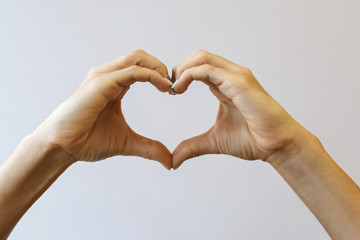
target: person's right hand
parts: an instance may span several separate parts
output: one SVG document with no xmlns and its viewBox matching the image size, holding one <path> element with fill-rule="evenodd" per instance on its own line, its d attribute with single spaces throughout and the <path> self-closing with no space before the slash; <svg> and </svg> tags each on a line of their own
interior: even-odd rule
<svg viewBox="0 0 360 240">
<path fill-rule="evenodd" d="M 289 115 L 262 87 L 248 68 L 233 63 L 221 57 L 209 53 L 202 50 L 198 50 L 191 55 L 180 62 L 173 69 L 172 78 L 176 81 L 173 88 L 178 95 L 185 92 L 193 80 L 200 80 L 209 86 L 212 93 L 220 100 L 220 105 L 216 121 L 212 128 L 203 134 L 186 140 L 179 144 L 173 153 L 173 166 L 175 170 L 178 167 L 186 160 L 198 156 L 206 154 L 228 154 L 247 160 L 261 159 L 268 162 L 272 155 L 288 146 L 300 132 L 307 131 Z"/>
<path fill-rule="evenodd" d="M 70 98 L 57 107 L 53 113 L 35 130 L 34 134 L 46 144 L 54 144 L 59 147 L 74 158 L 74 161 L 95 161 L 116 155 L 129 155 L 138 156 L 158 161 L 164 165 L 168 169 L 172 168 L 172 156 L 168 149 L 161 143 L 144 137 L 134 132 L 127 124 L 121 110 L 121 100 L 132 84 L 139 81 L 144 82 L 148 81 L 152 84 L 159 90 L 163 92 L 167 92 L 171 84 L 166 78 L 168 74 L 166 66 L 157 59 L 149 55 L 142 50 L 135 50 L 108 63 L 92 68 L 83 82 Z"/>
</svg>

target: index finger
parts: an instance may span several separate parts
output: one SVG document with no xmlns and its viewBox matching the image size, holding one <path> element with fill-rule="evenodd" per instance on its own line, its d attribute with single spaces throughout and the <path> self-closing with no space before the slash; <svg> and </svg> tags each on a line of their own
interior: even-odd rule
<svg viewBox="0 0 360 240">
<path fill-rule="evenodd" d="M 107 73 L 123 69 L 131 66 L 136 65 L 154 70 L 160 73 L 163 77 L 167 78 L 168 72 L 166 65 L 156 58 L 150 55 L 141 49 L 137 49 L 119 57 L 107 63 L 97 66 L 92 69 L 94 73 Z"/>
<path fill-rule="evenodd" d="M 101 75 L 100 77 L 92 81 L 93 90 L 105 96 L 108 100 L 112 100 L 116 97 L 118 97 L 124 87 L 129 86 L 136 82 L 149 82 L 156 87 L 159 91 L 163 92 L 167 92 L 170 87 L 172 83 L 167 79 L 162 77 L 157 71 L 148 69 L 149 68 L 140 67 L 135 65 L 127 68 L 112 72 Z"/>
<path fill-rule="evenodd" d="M 235 73 L 228 71 L 224 69 L 215 67 L 208 64 L 203 64 L 205 65 L 198 66 L 185 70 L 179 78 L 171 87 L 174 91 L 176 93 L 180 94 L 186 91 L 191 83 L 195 80 L 205 83 L 214 87 L 220 91 L 224 95 L 228 98 L 232 99 L 240 92 L 248 88 L 248 86 L 246 78 L 240 77 Z"/>
<path fill-rule="evenodd" d="M 206 64 L 208 64 L 218 68 L 222 68 L 229 71 L 234 72 L 238 72 L 241 68 L 241 66 L 234 63 L 220 56 L 219 56 L 200 49 L 198 50 L 197 50 L 189 56 L 177 64 L 172 70 L 172 75 L 173 80 L 177 80 L 185 70 L 193 67 L 200 66 Z"/>
</svg>

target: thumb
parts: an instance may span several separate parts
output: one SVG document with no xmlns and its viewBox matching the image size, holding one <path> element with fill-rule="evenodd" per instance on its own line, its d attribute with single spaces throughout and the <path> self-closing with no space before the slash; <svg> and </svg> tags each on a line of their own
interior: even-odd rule
<svg viewBox="0 0 360 240">
<path fill-rule="evenodd" d="M 170 152 L 163 144 L 158 141 L 157 141 L 147 138 L 135 133 L 134 137 L 129 138 L 128 141 L 126 155 L 137 156 L 142 157 L 146 159 L 154 160 L 160 162 L 166 169 L 170 170 L 172 167 L 172 156 Z"/>
<path fill-rule="evenodd" d="M 213 134 L 212 133 L 211 129 L 205 133 L 191 138 L 183 141 L 177 146 L 172 155 L 173 161 L 173 170 L 177 169 L 183 162 L 191 158 L 192 158 L 207 154 L 216 154 L 220 153 L 216 145 L 216 142 Z"/>
</svg>

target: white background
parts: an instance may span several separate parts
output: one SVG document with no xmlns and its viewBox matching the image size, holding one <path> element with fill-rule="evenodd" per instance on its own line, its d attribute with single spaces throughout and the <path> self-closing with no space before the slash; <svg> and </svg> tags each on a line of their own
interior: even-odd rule
<svg viewBox="0 0 360 240">
<path fill-rule="evenodd" d="M 0 124 L 0 163 L 5 162 L 22 138 L 33 131 L 82 81 L 91 67 L 107 62 L 134 49 L 141 48 L 163 61 L 170 70 L 178 62 L 199 48 L 212 52 L 251 69 L 265 89 L 297 120 L 320 139 L 328 152 L 343 169 L 359 184 L 360 180 L 360 140 L 359 82 L 360 78 L 360 6 L 359 0 L 347 1 L 315 0 L 229 1 L 170 1 L 160 0 L 114 1 L 106 0 L 98 1 L 0 0 L 0 7 Z M 200 239 L 270 239 L 283 240 L 314 239 L 330 239 L 317 220 L 270 165 L 261 161 L 251 162 L 222 155 L 207 155 L 184 163 L 178 170 L 168 172 L 158 163 L 134 157 L 116 157 L 96 163 L 77 163 L 70 167 L 32 207 L 15 228 L 9 239 L 168 239 L 177 240 Z M 208 88 L 199 82 L 194 82 L 186 93 L 180 96 L 171 96 L 159 92 L 148 83 L 136 83 L 124 98 L 124 115 L 133 129 L 144 135 L 161 141 L 172 151 L 180 141 L 207 130 L 214 122 L 218 105 Z"/>
</svg>

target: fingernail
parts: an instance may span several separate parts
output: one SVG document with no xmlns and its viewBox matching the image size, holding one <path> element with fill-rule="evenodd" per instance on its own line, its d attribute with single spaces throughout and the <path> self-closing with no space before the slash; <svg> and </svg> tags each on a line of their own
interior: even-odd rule
<svg viewBox="0 0 360 240">
<path fill-rule="evenodd" d="M 167 75 L 167 78 L 172 84 L 176 81 L 174 80 L 169 76 L 171 75 Z"/>
<path fill-rule="evenodd" d="M 171 87 L 173 83 L 168 79 L 167 78 L 163 78 L 170 84 Z"/>
<path fill-rule="evenodd" d="M 172 85 L 170 89 L 170 94 L 175 95 L 176 94 L 175 87 L 177 83 L 177 81 L 175 81 Z"/>
<path fill-rule="evenodd" d="M 176 95 L 176 90 L 175 92 L 174 88 L 171 87 L 169 91 L 171 92 L 168 92 L 172 95 Z"/>
</svg>

